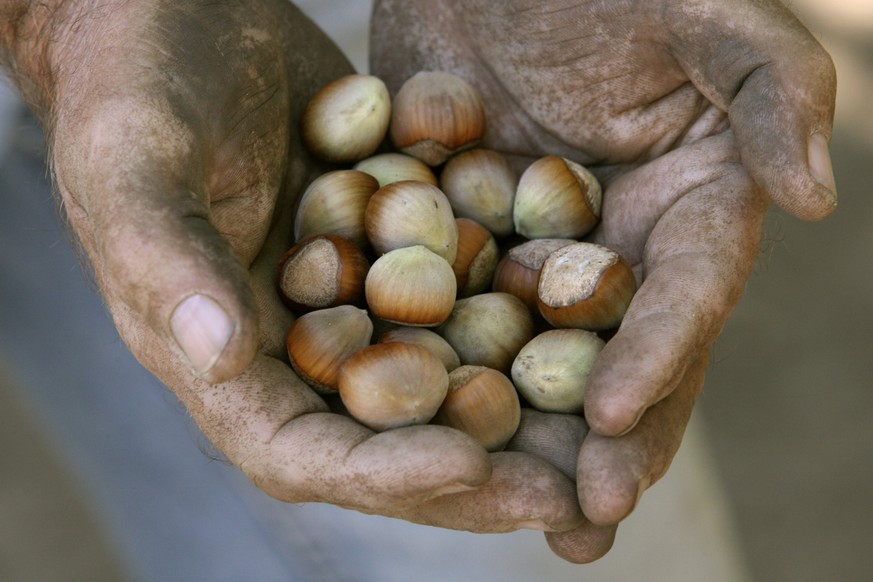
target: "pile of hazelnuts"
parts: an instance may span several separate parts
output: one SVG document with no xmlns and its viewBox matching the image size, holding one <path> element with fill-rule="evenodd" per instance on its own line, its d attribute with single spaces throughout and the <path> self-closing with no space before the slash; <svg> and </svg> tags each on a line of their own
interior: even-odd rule
<svg viewBox="0 0 873 582">
<path fill-rule="evenodd" d="M 301 133 L 310 154 L 337 167 L 312 180 L 299 200 L 294 228 L 294 244 L 279 263 L 277 284 L 283 302 L 298 315 L 287 334 L 288 355 L 294 371 L 320 394 L 338 394 L 344 407 L 358 421 L 376 431 L 434 422 L 464 431 L 491 451 L 503 449 L 519 426 L 522 405 L 546 412 L 581 413 L 587 376 L 611 330 L 617 328 L 637 287 L 628 262 L 609 248 L 581 240 L 600 220 L 602 195 L 598 181 L 584 166 L 558 156 L 545 156 L 533 162 L 519 175 L 501 153 L 478 147 L 487 125 L 480 93 L 458 75 L 429 70 L 410 77 L 392 99 L 383 81 L 372 75 L 347 75 L 316 92 L 304 111 Z"/>
</svg>

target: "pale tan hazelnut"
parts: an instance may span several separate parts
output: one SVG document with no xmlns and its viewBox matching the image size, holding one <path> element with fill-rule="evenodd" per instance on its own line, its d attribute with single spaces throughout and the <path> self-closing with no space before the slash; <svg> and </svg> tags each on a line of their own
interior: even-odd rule
<svg viewBox="0 0 873 582">
<path fill-rule="evenodd" d="M 567 413 L 579 413 L 583 411 L 585 391 L 589 374 L 605 342 L 593 332 L 580 329 L 557 329 L 543 332 L 535 337 L 522 348 L 513 363 L 511 371 L 512 380 L 519 392 L 532 407 L 544 412 Z"/>
<path fill-rule="evenodd" d="M 313 154 L 323 160 L 334 163 L 345 163 L 360 160 L 373 154 L 385 138 L 391 117 L 391 97 L 382 79 L 369 75 L 353 74 L 337 79 L 321 89 L 311 98 L 303 112 L 301 133 L 306 148 Z"/>
<path fill-rule="evenodd" d="M 592 230 L 600 220 L 602 197 L 600 184 L 591 172 L 576 162 L 557 156 L 546 156 L 535 161 L 521 175 L 514 200 L 513 217 L 516 232 L 528 238 L 580 238 Z"/>
<path fill-rule="evenodd" d="M 440 185 L 450 202 L 456 216 L 474 220 L 484 226 L 497 238 L 507 237 L 514 232 L 513 215 L 513 205 L 519 178 L 503 155 L 493 150 L 478 148 L 457 154 L 447 161 L 440 175 Z"/>
<path fill-rule="evenodd" d="M 321 175 L 312 181 L 302 195 L 297 208 L 294 226 L 294 235 L 296 243 L 315 234 L 336 234 L 351 240 L 362 249 L 368 248 L 369 244 L 364 227 L 364 215 L 371 197 L 379 188 L 378 181 L 369 174 L 354 170 L 335 170 Z"/>
<path fill-rule="evenodd" d="M 408 155 L 395 152 L 388 152 L 375 155 L 355 163 L 354 169 L 368 173 L 378 180 L 380 187 L 396 182 L 410 180 L 425 182 L 438 187 L 438 180 L 432 169 L 428 165 L 416 158 Z"/>
<path fill-rule="evenodd" d="M 378 343 L 401 342 L 418 345 L 429 350 L 443 362 L 448 372 L 460 366 L 459 357 L 452 347 L 440 336 L 429 328 L 400 326 L 381 333 L 378 339 Z"/>
<path fill-rule="evenodd" d="M 462 364 L 479 365 L 495 369 L 508 375 L 513 361 L 519 350 L 535 335 L 533 316 L 521 300 L 511 294 L 491 292 L 457 300 L 449 318 L 435 330 L 453 347 L 458 354 Z"/>
<path fill-rule="evenodd" d="M 364 226 L 368 239 L 377 253 L 384 253 L 404 247 L 422 245 L 452 264 L 457 256 L 458 234 L 457 225 L 450 205 L 443 192 L 433 185 L 418 181 L 402 181 L 389 184 L 379 189 L 372 195 L 365 211 Z"/>
</svg>

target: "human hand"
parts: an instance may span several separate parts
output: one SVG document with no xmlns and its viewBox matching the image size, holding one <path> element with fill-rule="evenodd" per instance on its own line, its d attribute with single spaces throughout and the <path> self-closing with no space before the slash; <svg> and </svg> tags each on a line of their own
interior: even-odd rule
<svg viewBox="0 0 873 582">
<path fill-rule="evenodd" d="M 174 391 L 212 443 L 265 491 L 279 499 L 294 502 L 317 501 L 459 529 L 501 532 L 527 526 L 567 530 L 582 520 L 573 486 L 558 470 L 534 456 L 507 452 L 491 456 L 468 436 L 441 426 L 412 427 L 376 434 L 343 415 L 336 414 L 290 371 L 283 341 L 293 318 L 280 302 L 274 286 L 277 261 L 291 245 L 294 201 L 311 178 L 326 169 L 307 157 L 297 133 L 300 114 L 310 95 L 334 78 L 352 71 L 335 47 L 284 0 L 245 3 L 151 2 L 36 3 L 18 38 L 41 16 L 39 39 L 53 40 L 40 50 L 13 51 L 19 83 L 49 131 L 51 162 L 68 219 L 123 339 L 139 360 Z M 531 474 L 531 481 L 520 484 L 513 475 Z M 448 505 L 440 496 L 461 491 Z"/>
<path fill-rule="evenodd" d="M 710 348 L 738 300 L 758 254 L 763 219 L 771 198 L 786 211 L 808 221 L 825 218 L 835 207 L 835 190 L 828 151 L 835 97 L 835 74 L 830 58 L 792 14 L 777 1 L 705 0 L 533 2 L 525 0 L 506 2 L 432 0 L 412 2 L 376 1 L 371 36 L 371 67 L 393 90 L 418 70 L 448 70 L 464 77 L 482 92 L 490 120 L 483 145 L 528 161 L 544 154 L 558 154 L 588 166 L 603 181 L 604 193 L 603 221 L 590 238 L 619 251 L 633 264 L 640 286 L 618 332 L 605 347 L 588 381 L 585 416 L 591 428 L 580 448 L 576 473 L 579 502 L 589 522 L 569 532 L 546 534 L 551 548 L 569 561 L 588 561 L 607 551 L 617 524 L 632 511 L 643 491 L 665 473 L 679 445 L 695 401 L 702 388 Z M 526 450 L 554 459 L 576 458 L 571 441 L 544 427 L 538 439 L 519 441 Z"/>
</svg>

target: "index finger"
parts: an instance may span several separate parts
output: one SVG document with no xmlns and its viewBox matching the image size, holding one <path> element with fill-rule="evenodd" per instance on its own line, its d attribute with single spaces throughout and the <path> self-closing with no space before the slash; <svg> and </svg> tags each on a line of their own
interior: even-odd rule
<svg viewBox="0 0 873 582">
<path fill-rule="evenodd" d="M 616 335 L 605 346 L 593 368 L 586 391 L 585 414 L 592 431 L 612 437 L 629 431 L 647 409 L 670 393 L 702 350 L 706 349 L 716 338 L 741 295 L 755 261 L 760 243 L 762 222 L 769 202 L 741 167 L 726 156 L 719 165 L 710 165 L 710 157 L 683 161 L 683 157 L 698 156 L 701 148 L 730 148 L 730 133 L 703 141 L 637 170 L 643 178 L 666 173 L 674 179 L 617 181 L 606 197 L 603 228 L 598 235 L 600 241 L 625 249 L 642 248 L 638 270 L 643 280 Z M 650 223 L 650 234 L 643 230 L 628 239 L 606 230 L 609 221 L 624 215 L 634 215 L 640 224 Z"/>
</svg>

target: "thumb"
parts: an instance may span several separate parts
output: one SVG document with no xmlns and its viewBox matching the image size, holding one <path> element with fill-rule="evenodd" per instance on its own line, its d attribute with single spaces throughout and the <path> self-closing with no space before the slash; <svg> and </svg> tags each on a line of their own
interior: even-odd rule
<svg viewBox="0 0 873 582">
<path fill-rule="evenodd" d="M 190 130 L 176 118 L 156 107 L 130 102 L 105 104 L 74 131 L 66 131 L 63 123 L 59 125 L 53 148 L 56 179 L 71 223 L 91 263 L 92 270 L 121 334 L 139 360 L 160 377 L 183 366 L 211 384 L 233 378 L 252 363 L 258 340 L 255 302 L 246 271 L 229 243 L 212 225 L 208 195 L 196 168 L 203 166 L 199 143 Z M 156 349 L 148 342 L 139 341 L 146 335 L 159 338 L 167 349 Z M 144 327 L 152 328 L 153 334 L 142 334 Z"/>
<path fill-rule="evenodd" d="M 782 3 L 771 0 L 756 2 L 745 0 L 685 0 L 672 3 L 666 18 L 675 55 L 695 85 L 717 106 L 728 112 L 732 130 L 737 138 L 743 164 L 756 182 L 766 190 L 778 205 L 795 216 L 807 220 L 820 220 L 830 214 L 836 206 L 836 189 L 828 147 L 832 129 L 835 103 L 836 75 L 832 60 L 815 38 Z"/>
</svg>

